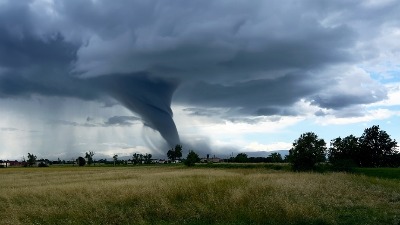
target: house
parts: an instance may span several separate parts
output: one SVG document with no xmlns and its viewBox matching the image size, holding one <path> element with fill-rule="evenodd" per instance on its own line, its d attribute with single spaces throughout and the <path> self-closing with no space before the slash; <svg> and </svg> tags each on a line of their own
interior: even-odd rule
<svg viewBox="0 0 400 225">
<path fill-rule="evenodd" d="M 0 168 L 4 168 L 9 166 L 9 162 L 7 161 L 0 160 Z"/>
<path fill-rule="evenodd" d="M 49 166 L 50 162 L 48 159 L 40 159 L 36 161 L 35 165 L 39 167 L 39 166 L 43 166 L 41 167 L 45 166 L 45 167 Z"/>
<path fill-rule="evenodd" d="M 8 167 L 13 166 L 11 167 L 22 166 L 23 164 L 23 163 L 16 160 L 0 160 L 0 167 Z"/>
<path fill-rule="evenodd" d="M 151 163 L 158 164 L 162 164 L 167 163 L 169 162 L 164 159 L 151 159 Z"/>
<path fill-rule="evenodd" d="M 12 160 L 14 161 L 9 161 L 9 166 L 23 166 L 23 162 L 20 162 L 16 160 Z"/>
<path fill-rule="evenodd" d="M 224 160 L 220 158 L 213 156 L 215 157 L 209 158 L 201 158 L 200 161 L 202 163 L 219 163 L 224 161 Z"/>
</svg>

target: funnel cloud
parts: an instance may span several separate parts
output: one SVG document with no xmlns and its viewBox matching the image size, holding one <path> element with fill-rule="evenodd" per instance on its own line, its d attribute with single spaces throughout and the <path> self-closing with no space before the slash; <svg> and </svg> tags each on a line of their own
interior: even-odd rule
<svg viewBox="0 0 400 225">
<path fill-rule="evenodd" d="M 178 84 L 176 81 L 170 81 L 159 78 L 152 78 L 144 74 L 134 75 L 122 75 L 106 76 L 98 78 L 94 78 L 92 81 L 100 86 L 102 90 L 108 90 L 106 91 L 128 109 L 140 115 L 144 123 L 144 125 L 158 131 L 168 144 L 171 148 L 172 147 L 180 143 L 178 132 L 175 124 L 173 120 L 173 113 L 171 109 L 171 102 L 172 96 Z"/>
</svg>

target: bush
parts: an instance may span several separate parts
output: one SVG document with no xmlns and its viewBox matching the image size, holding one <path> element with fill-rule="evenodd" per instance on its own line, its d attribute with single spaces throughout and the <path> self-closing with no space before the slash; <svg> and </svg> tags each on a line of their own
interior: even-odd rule
<svg viewBox="0 0 400 225">
<path fill-rule="evenodd" d="M 354 170 L 357 166 L 352 159 L 339 159 L 341 160 L 337 160 L 332 163 L 332 170 L 337 171 L 353 172 Z"/>
<path fill-rule="evenodd" d="M 247 154 L 245 153 L 240 153 L 235 157 L 234 161 L 238 163 L 245 163 L 249 161 L 248 158 Z"/>
<path fill-rule="evenodd" d="M 200 159 L 197 153 L 196 154 L 193 150 L 189 150 L 189 152 L 187 158 L 184 162 L 185 165 L 189 167 L 196 165 L 194 164 L 201 161 L 200 160 Z"/>
<path fill-rule="evenodd" d="M 79 157 L 77 160 L 78 165 L 80 166 L 84 166 L 86 164 L 86 160 L 82 157 Z"/>
<path fill-rule="evenodd" d="M 48 165 L 46 163 L 42 162 L 41 161 L 38 165 L 38 167 L 48 167 Z"/>
</svg>

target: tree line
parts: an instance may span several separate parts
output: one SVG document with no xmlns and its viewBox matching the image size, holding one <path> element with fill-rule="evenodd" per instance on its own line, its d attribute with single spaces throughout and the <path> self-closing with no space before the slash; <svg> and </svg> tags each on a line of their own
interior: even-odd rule
<svg viewBox="0 0 400 225">
<path fill-rule="evenodd" d="M 365 129 L 363 134 L 359 137 L 352 135 L 347 136 L 343 138 L 339 137 L 331 140 L 329 149 L 326 146 L 326 142 L 320 138 L 313 132 L 309 132 L 302 134 L 299 138 L 294 141 L 293 146 L 289 151 L 289 154 L 287 159 L 291 164 L 293 169 L 297 171 L 306 170 L 314 170 L 318 164 L 328 161 L 335 170 L 349 170 L 354 167 L 400 167 L 400 157 L 396 140 L 390 138 L 389 134 L 378 126 L 375 125 Z"/>
<path fill-rule="evenodd" d="M 297 171 L 310 170 L 314 170 L 322 163 L 328 163 L 336 170 L 350 170 L 355 167 L 400 167 L 400 154 L 397 148 L 398 146 L 396 140 L 392 140 L 389 134 L 375 125 L 365 129 L 363 134 L 359 137 L 352 135 L 347 136 L 343 138 L 339 137 L 331 140 L 329 149 L 325 141 L 317 136 L 314 132 L 308 132 L 301 134 L 299 138 L 294 141 L 288 155 L 284 158 L 278 153 L 272 153 L 267 157 L 248 157 L 246 153 L 238 153 L 236 157 L 231 157 L 224 162 L 249 163 L 276 163 L 287 162 L 291 164 L 293 170 Z M 200 161 L 199 155 L 194 150 L 189 150 L 186 158 L 182 159 L 183 146 L 179 144 L 167 151 L 167 157 L 170 163 L 182 162 L 188 166 L 193 166 Z M 152 154 L 147 154 L 133 153 L 131 161 L 134 165 L 152 163 Z M 94 163 L 93 157 L 95 153 L 93 151 L 85 152 L 85 157 L 77 157 L 76 162 L 79 166 L 90 165 Z M 24 166 L 32 166 L 36 164 L 37 158 L 34 154 L 28 153 L 27 161 L 23 160 Z M 112 163 L 105 160 L 100 160 L 97 162 L 118 164 L 127 163 L 118 159 L 118 155 L 114 154 Z M 41 159 L 39 166 L 46 166 L 48 165 L 46 160 Z"/>
<path fill-rule="evenodd" d="M 167 155 L 168 161 L 165 161 L 165 163 L 172 163 L 183 162 L 189 166 L 193 166 L 195 163 L 200 161 L 199 156 L 193 150 L 189 150 L 188 156 L 186 159 L 182 159 L 182 153 L 183 149 L 182 145 L 177 144 L 175 147 L 168 150 Z M 152 154 L 147 153 L 143 154 L 139 153 L 134 153 L 129 161 L 135 165 L 144 164 L 152 164 Z M 93 157 L 96 153 L 93 151 L 85 152 L 85 156 L 80 156 L 76 159 L 74 163 L 75 163 L 79 166 L 83 166 L 87 165 L 90 166 L 95 163 Z M 114 154 L 111 162 L 105 159 L 101 159 L 96 162 L 106 164 L 113 164 L 114 166 L 122 164 L 127 164 L 127 160 L 119 160 L 117 154 Z M 36 165 L 37 160 L 37 156 L 28 152 L 27 161 L 23 158 L 23 162 L 25 166 L 31 166 Z M 42 162 L 37 166 L 47 166 L 52 163 L 48 160 L 39 160 Z M 58 164 L 65 163 L 65 161 L 57 160 L 52 162 Z"/>
</svg>

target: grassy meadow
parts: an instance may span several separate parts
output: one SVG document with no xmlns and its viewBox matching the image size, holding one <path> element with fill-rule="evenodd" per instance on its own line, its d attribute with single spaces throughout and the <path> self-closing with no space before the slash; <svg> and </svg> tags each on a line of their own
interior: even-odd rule
<svg viewBox="0 0 400 225">
<path fill-rule="evenodd" d="M 388 179 L 356 174 L 336 173 L 296 173 L 288 171 L 264 168 L 213 168 L 203 167 L 187 168 L 180 166 L 138 166 L 134 167 L 60 167 L 38 168 L 12 168 L 0 169 L 0 224 L 358 224 L 391 224 L 400 225 L 400 179 Z"/>
</svg>

